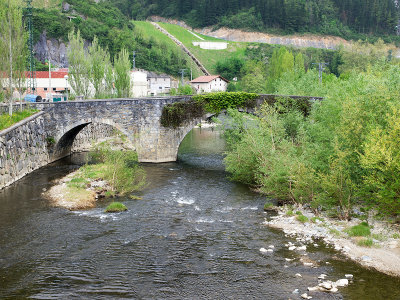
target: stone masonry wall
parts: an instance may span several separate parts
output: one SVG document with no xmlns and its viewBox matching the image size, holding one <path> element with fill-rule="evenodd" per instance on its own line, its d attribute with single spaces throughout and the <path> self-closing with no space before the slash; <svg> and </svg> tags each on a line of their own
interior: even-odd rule
<svg viewBox="0 0 400 300">
<path fill-rule="evenodd" d="M 24 120 L 5 130 L 0 133 L 0 188 L 7 186 L 21 178 L 27 174 L 43 166 L 47 165 L 50 161 L 47 138 L 44 128 L 44 120 L 43 116 L 44 112 L 40 112 Z"/>
</svg>

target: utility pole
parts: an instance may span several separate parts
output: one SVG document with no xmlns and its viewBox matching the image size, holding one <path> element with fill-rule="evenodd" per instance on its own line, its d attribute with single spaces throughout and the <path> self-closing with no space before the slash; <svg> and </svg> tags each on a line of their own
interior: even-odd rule
<svg viewBox="0 0 400 300">
<path fill-rule="evenodd" d="M 329 64 L 327 63 L 320 62 L 318 63 L 311 63 L 314 65 L 318 65 L 319 71 L 319 81 L 321 85 L 322 83 L 322 76 L 324 69 L 325 71 L 325 66 Z"/>
<path fill-rule="evenodd" d="M 52 79 L 51 76 L 51 59 L 49 55 L 49 61 L 48 59 L 49 67 L 49 100 L 48 98 L 49 102 L 53 102 L 52 88 L 51 79 Z"/>
<path fill-rule="evenodd" d="M 28 91 L 32 94 L 36 94 L 36 71 L 34 57 L 34 47 L 33 26 L 33 21 L 32 4 L 32 0 L 26 0 L 27 4 L 27 15 L 26 13 L 27 21 L 27 25 L 29 34 L 28 43 L 29 58 L 28 59 Z"/>
<path fill-rule="evenodd" d="M 184 83 L 184 77 L 186 69 L 182 69 L 178 72 L 181 74 L 181 84 L 183 87 Z"/>
</svg>

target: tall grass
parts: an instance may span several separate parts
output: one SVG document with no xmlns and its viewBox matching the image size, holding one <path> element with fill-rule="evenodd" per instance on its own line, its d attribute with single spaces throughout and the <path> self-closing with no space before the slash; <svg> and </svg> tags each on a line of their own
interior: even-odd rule
<svg viewBox="0 0 400 300">
<path fill-rule="evenodd" d="M 16 123 L 38 112 L 38 110 L 31 109 L 27 109 L 22 111 L 14 112 L 11 117 L 8 113 L 1 114 L 0 117 L 0 130 L 6 129 L 6 128 L 10 127 Z"/>
</svg>

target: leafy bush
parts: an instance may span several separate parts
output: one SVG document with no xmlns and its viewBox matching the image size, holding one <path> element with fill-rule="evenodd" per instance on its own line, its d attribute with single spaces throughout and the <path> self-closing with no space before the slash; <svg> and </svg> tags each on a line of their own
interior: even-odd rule
<svg viewBox="0 0 400 300">
<path fill-rule="evenodd" d="M 374 244 L 373 240 L 369 238 L 370 239 L 366 239 L 364 238 L 360 240 L 357 243 L 357 245 L 364 247 L 370 247 L 374 246 Z"/>
<path fill-rule="evenodd" d="M 127 207 L 123 204 L 119 202 L 111 202 L 113 203 L 109 204 L 105 210 L 105 212 L 111 213 L 118 212 L 122 212 L 127 210 Z"/>
<path fill-rule="evenodd" d="M 273 208 L 274 206 L 274 204 L 270 202 L 266 202 L 264 205 L 264 211 L 267 211 Z"/>
<path fill-rule="evenodd" d="M 304 223 L 305 223 L 309 221 L 309 219 L 305 216 L 301 214 L 299 216 L 298 214 L 296 218 L 299 222 Z"/>
<path fill-rule="evenodd" d="M 227 130 L 229 149 L 225 160 L 226 168 L 231 174 L 232 179 L 256 186 L 262 192 L 290 202 L 309 203 L 314 210 L 327 209 L 342 219 L 349 219 L 352 205 L 377 208 L 381 214 L 398 215 L 400 211 L 399 181 L 400 169 L 398 163 L 400 156 L 398 149 L 400 130 L 399 124 L 400 116 L 400 92 L 398 88 L 400 81 L 400 65 L 380 60 L 374 65 L 370 66 L 368 72 L 354 71 L 338 78 L 332 74 L 324 77 L 323 84 L 318 83 L 318 73 L 311 69 L 298 77 L 291 72 L 284 73 L 276 84 L 279 94 L 304 95 L 315 95 L 324 97 L 324 101 L 318 101 L 313 104 L 306 117 L 299 113 L 302 108 L 284 99 L 277 101 L 274 108 L 264 108 L 257 119 L 252 120 L 252 127 L 246 126 L 246 120 L 238 115 L 233 116 L 238 126 Z"/>
<path fill-rule="evenodd" d="M 205 104 L 206 111 L 214 113 L 218 113 L 229 108 L 254 108 L 256 104 L 255 99 L 259 96 L 255 93 L 237 92 L 216 92 L 202 95 L 197 95 L 193 97 L 194 100 Z"/>
<path fill-rule="evenodd" d="M 164 106 L 161 118 L 161 122 L 162 126 L 175 128 L 181 126 L 184 122 L 189 120 L 193 120 L 197 118 L 201 118 L 205 112 L 202 103 L 195 101 L 191 100 L 186 102 L 176 102 L 176 103 Z"/>
<path fill-rule="evenodd" d="M 365 222 L 361 223 L 361 224 L 353 226 L 352 227 L 345 230 L 346 234 L 347 232 L 349 236 L 368 236 L 371 234 L 370 227 Z"/>
<path fill-rule="evenodd" d="M 218 61 L 215 66 L 216 72 L 226 79 L 231 80 L 236 77 L 241 77 L 241 72 L 244 65 L 244 61 L 238 58 L 234 57 L 235 58 L 231 58 L 224 60 L 226 61 Z"/>
<path fill-rule="evenodd" d="M 136 152 L 130 151 L 112 150 L 108 145 L 101 145 L 94 150 L 96 156 L 101 162 L 99 165 L 101 177 L 105 179 L 112 188 L 112 191 L 123 195 L 127 193 L 137 191 L 141 189 L 145 186 L 145 181 L 146 175 L 144 170 L 139 166 Z"/>
<path fill-rule="evenodd" d="M 179 85 L 178 89 L 172 88 L 170 91 L 170 95 L 174 96 L 177 95 L 193 95 L 194 92 L 193 89 L 190 85 Z"/>
<path fill-rule="evenodd" d="M 234 107 L 243 107 L 254 108 L 256 103 L 255 100 L 258 96 L 257 94 L 253 94 L 241 92 L 218 92 L 216 93 L 212 93 L 201 95 L 197 95 L 192 98 L 194 100 L 183 102 L 179 102 L 164 106 L 161 118 L 161 122 L 162 126 L 175 128 L 181 126 L 186 121 L 204 117 L 205 112 L 209 112 L 218 114 L 222 110 Z"/>
</svg>

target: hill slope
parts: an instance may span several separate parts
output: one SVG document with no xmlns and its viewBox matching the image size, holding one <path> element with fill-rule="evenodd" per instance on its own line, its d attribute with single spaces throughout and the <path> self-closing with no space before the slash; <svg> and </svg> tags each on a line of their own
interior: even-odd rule
<svg viewBox="0 0 400 300">
<path fill-rule="evenodd" d="M 184 20 L 192 27 L 220 26 L 257 31 L 271 32 L 280 34 L 301 33 L 313 33 L 334 35 L 350 39 L 365 38 L 372 35 L 391 36 L 386 39 L 393 39 L 396 34 L 396 26 L 399 25 L 400 11 L 398 0 L 267 0 L 249 0 L 245 1 L 237 0 L 172 0 L 168 1 L 162 0 L 106 0 L 114 3 L 128 17 L 136 19 L 144 19 L 152 15 L 158 15 L 169 18 Z M 397 31 L 400 35 L 400 26 Z"/>
</svg>

